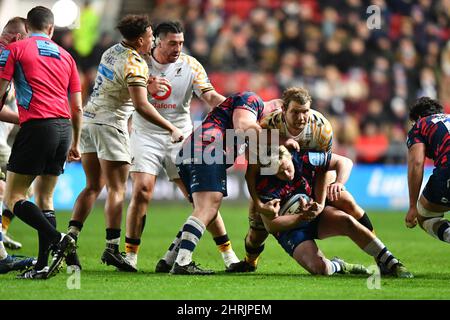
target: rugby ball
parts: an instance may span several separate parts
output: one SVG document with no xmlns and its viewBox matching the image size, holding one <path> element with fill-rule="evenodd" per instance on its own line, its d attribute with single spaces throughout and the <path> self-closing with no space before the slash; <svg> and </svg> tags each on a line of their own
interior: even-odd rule
<svg viewBox="0 0 450 320">
<path fill-rule="evenodd" d="M 310 197 L 305 194 L 296 194 L 291 197 L 288 200 L 281 208 L 279 212 L 279 215 L 287 215 L 298 214 L 297 210 L 300 206 L 300 199 L 303 198 L 308 202 L 310 201 Z"/>
</svg>

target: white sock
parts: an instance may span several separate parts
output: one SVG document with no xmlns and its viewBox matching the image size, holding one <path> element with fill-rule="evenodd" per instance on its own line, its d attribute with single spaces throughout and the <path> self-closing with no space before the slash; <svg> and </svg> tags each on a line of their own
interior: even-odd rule
<svg viewBox="0 0 450 320">
<path fill-rule="evenodd" d="M 423 227 L 427 232 L 429 234 L 435 238 L 442 241 L 449 243 L 450 243 L 450 225 L 449 221 L 446 220 L 441 217 L 435 217 L 437 218 L 432 218 L 428 219 L 423 222 Z M 437 228 L 434 226 L 438 225 L 439 227 Z"/>
<path fill-rule="evenodd" d="M 192 254 L 197 244 L 204 232 L 206 228 L 202 221 L 190 215 L 183 227 L 183 231 L 181 237 L 181 242 L 179 251 L 176 259 L 176 263 L 181 266 L 188 265 L 192 260 Z"/>
<path fill-rule="evenodd" d="M 233 250 L 231 250 L 233 249 L 222 252 L 221 253 L 222 257 L 226 267 L 228 267 L 233 263 L 237 263 L 240 261 L 239 259 Z"/>
<path fill-rule="evenodd" d="M 120 237 L 118 238 L 107 240 L 106 241 L 107 244 L 120 245 Z"/>
<path fill-rule="evenodd" d="M 74 226 L 70 226 L 68 229 L 68 233 L 74 234 L 77 238 L 78 237 L 80 233 L 80 229 L 78 227 Z"/>
<path fill-rule="evenodd" d="M 378 261 L 382 263 L 389 269 L 394 265 L 398 263 L 400 263 L 399 262 L 387 248 L 378 238 L 374 238 L 364 249 L 365 252 L 372 256 Z"/>
<path fill-rule="evenodd" d="M 175 238 L 172 242 L 168 249 L 163 258 L 168 265 L 173 265 L 178 254 L 181 242 L 181 240 L 182 230 L 180 230 Z"/>
<path fill-rule="evenodd" d="M 443 236 L 444 237 L 444 241 L 450 243 L 450 228 L 448 228 L 445 232 Z"/>
<path fill-rule="evenodd" d="M 126 252 L 126 259 L 132 266 L 136 267 L 137 265 L 138 257 L 137 253 L 132 252 L 128 252 L 127 254 Z"/>
<path fill-rule="evenodd" d="M 8 253 L 7 253 L 3 243 L 2 226 L 1 220 L 2 216 L 1 209 L 2 206 L 0 206 L 0 260 L 1 260 L 5 259 L 8 255 Z"/>
<path fill-rule="evenodd" d="M 340 271 L 341 271 L 341 267 L 340 264 L 335 261 L 331 261 L 331 260 L 325 258 L 324 261 L 326 266 L 325 271 L 325 275 L 331 275 Z"/>
</svg>

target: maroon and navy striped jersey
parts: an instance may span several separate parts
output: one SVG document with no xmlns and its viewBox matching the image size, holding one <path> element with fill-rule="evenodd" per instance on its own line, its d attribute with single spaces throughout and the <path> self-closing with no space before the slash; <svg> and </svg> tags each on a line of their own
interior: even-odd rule
<svg viewBox="0 0 450 320">
<path fill-rule="evenodd" d="M 332 153 L 328 152 L 292 151 L 292 160 L 295 168 L 295 172 L 293 180 L 289 181 L 279 179 L 276 175 L 258 175 L 256 179 L 256 190 L 259 197 L 262 202 L 266 202 L 275 199 L 280 199 L 282 203 L 287 200 L 292 196 L 296 194 L 305 194 L 311 197 L 314 197 L 313 186 L 315 174 L 317 170 L 328 171 Z"/>
<path fill-rule="evenodd" d="M 407 147 L 410 148 L 413 144 L 420 143 L 424 143 L 426 148 L 426 156 L 434 161 L 435 168 L 448 168 L 448 162 L 450 154 L 450 115 L 444 114 L 435 114 L 427 117 L 420 118 L 412 127 L 408 134 L 407 141 Z"/>
<path fill-rule="evenodd" d="M 261 119 L 263 112 L 264 104 L 261 98 L 253 92 L 243 92 L 229 96 L 224 102 L 211 110 L 200 126 L 196 128 L 184 144 L 184 149 L 188 146 L 194 149 L 195 154 L 206 152 L 210 154 L 217 152 L 223 152 L 224 155 L 232 149 L 238 149 L 239 147 L 235 141 L 227 143 L 226 138 L 226 130 L 230 129 L 234 129 L 233 120 L 234 111 L 240 109 L 247 110 L 255 115 L 255 123 Z M 235 150 L 232 161 L 241 153 Z M 220 151 L 216 150 L 219 145 Z"/>
</svg>

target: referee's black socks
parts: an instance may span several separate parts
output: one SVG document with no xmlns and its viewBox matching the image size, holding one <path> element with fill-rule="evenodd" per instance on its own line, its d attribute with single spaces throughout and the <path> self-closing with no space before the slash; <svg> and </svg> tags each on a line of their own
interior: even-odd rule
<svg viewBox="0 0 450 320">
<path fill-rule="evenodd" d="M 50 243 L 53 243 L 59 241 L 61 237 L 61 233 L 57 231 L 53 225 L 46 218 L 40 209 L 33 203 L 24 199 L 23 199 L 16 202 L 14 206 L 13 213 L 24 222 L 45 235 L 49 239 Z"/>
<path fill-rule="evenodd" d="M 40 270 L 46 266 L 48 265 L 48 260 L 50 249 L 51 241 L 50 243 L 49 239 L 43 232 L 39 231 L 38 233 L 39 237 L 39 250 L 38 259 L 35 268 L 37 269 L 35 270 Z M 42 210 L 43 214 L 45 217 L 54 228 L 56 228 L 56 218 L 53 210 Z"/>
</svg>

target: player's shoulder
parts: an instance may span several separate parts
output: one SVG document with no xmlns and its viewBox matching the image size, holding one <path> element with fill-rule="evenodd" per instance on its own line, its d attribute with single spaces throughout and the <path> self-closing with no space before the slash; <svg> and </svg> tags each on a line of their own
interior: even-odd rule
<svg viewBox="0 0 450 320">
<path fill-rule="evenodd" d="M 127 49 L 126 54 L 128 61 L 134 64 L 139 65 L 147 65 L 147 64 L 143 58 L 139 53 L 134 50 L 130 49 Z"/>
<path fill-rule="evenodd" d="M 264 103 L 261 98 L 260 96 L 255 93 L 250 91 L 245 91 L 239 93 L 235 95 L 235 99 L 234 99 L 236 104 L 244 104 L 250 107 L 250 106 L 254 109 L 259 109 L 261 113 L 261 115 L 264 108 Z"/>
<path fill-rule="evenodd" d="M 244 91 L 236 94 L 236 98 L 244 100 L 250 103 L 255 102 L 262 102 L 262 100 L 255 92 L 249 91 Z"/>
<path fill-rule="evenodd" d="M 316 110 L 312 109 L 310 111 L 310 120 L 320 126 L 330 126 L 330 122 L 328 120 L 323 114 Z"/>
<path fill-rule="evenodd" d="M 175 63 L 179 62 L 188 66 L 194 71 L 198 71 L 202 69 L 203 69 L 203 67 L 199 61 L 194 57 L 183 52 L 182 52 L 179 57 L 177 62 L 175 62 Z"/>
<path fill-rule="evenodd" d="M 263 128 L 272 129 L 281 129 L 283 126 L 284 121 L 283 114 L 281 109 L 277 109 L 263 116 L 263 117 L 261 121 L 261 125 Z"/>
<path fill-rule="evenodd" d="M 448 114 L 440 113 L 438 114 L 433 114 L 426 117 L 420 119 L 419 121 L 422 120 L 425 122 L 430 123 L 428 122 L 438 123 L 436 122 L 447 121 L 450 117 L 450 115 Z"/>
</svg>

